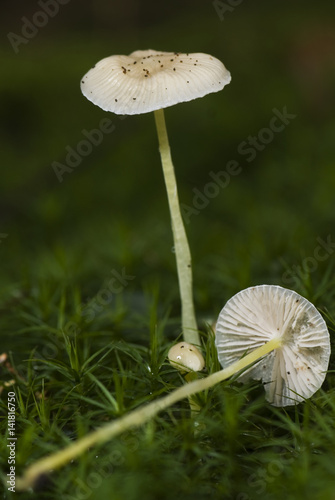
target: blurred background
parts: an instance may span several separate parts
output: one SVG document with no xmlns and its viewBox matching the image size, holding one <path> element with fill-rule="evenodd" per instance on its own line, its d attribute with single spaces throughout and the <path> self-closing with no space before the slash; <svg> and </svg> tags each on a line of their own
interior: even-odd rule
<svg viewBox="0 0 335 500">
<path fill-rule="evenodd" d="M 199 317 L 215 318 L 227 299 L 242 288 L 259 283 L 274 283 L 301 291 L 296 271 L 308 257 L 313 257 L 319 239 L 335 241 L 334 223 L 335 159 L 334 151 L 335 7 L 333 2 L 279 1 L 172 1 L 168 2 L 42 0 L 3 2 L 1 20 L 1 156 L 0 237 L 1 279 L 0 296 L 3 313 L 24 293 L 28 295 L 43 283 L 52 291 L 60 286 L 79 286 L 83 300 L 98 293 L 113 269 L 135 276 L 127 289 L 128 294 L 138 298 L 135 307 L 140 307 L 142 290 L 152 286 L 158 287 L 163 310 L 171 307 L 174 315 L 179 315 L 178 290 L 169 213 L 161 169 L 153 114 L 121 118 L 97 108 L 82 96 L 79 85 L 82 76 L 99 60 L 112 54 L 128 54 L 137 49 L 208 53 L 222 60 L 233 76 L 231 83 L 221 92 L 167 109 L 166 118 L 179 188 L 180 202 L 193 207 L 195 192 L 203 192 L 212 172 L 222 172 L 231 159 L 239 163 L 241 171 L 186 224 L 193 257 L 195 298 Z M 84 137 L 83 132 L 98 128 L 102 118 L 110 118 L 115 127 L 89 154 L 81 157 L 78 165 L 58 178 L 53 167 L 55 161 L 64 165 L 69 151 L 76 150 Z M 269 135 L 268 131 L 275 109 L 293 116 L 282 130 Z M 310 269 L 312 280 L 328 270 L 334 248 L 329 248 L 327 258 Z M 246 155 L 250 137 L 256 137 L 257 145 Z"/>
</svg>

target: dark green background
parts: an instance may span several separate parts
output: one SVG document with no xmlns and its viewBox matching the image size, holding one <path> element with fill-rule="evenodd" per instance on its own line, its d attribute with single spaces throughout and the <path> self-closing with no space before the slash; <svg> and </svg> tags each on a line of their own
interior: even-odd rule
<svg viewBox="0 0 335 500">
<path fill-rule="evenodd" d="M 126 292 L 141 292 L 147 284 L 158 283 L 165 308 L 173 304 L 178 315 L 178 293 L 169 216 L 152 114 L 128 117 L 124 120 L 93 105 L 82 96 L 79 86 L 80 79 L 93 64 L 105 56 L 149 48 L 166 51 L 207 52 L 221 59 L 232 74 L 232 81 L 223 91 L 166 110 L 166 117 L 182 203 L 192 206 L 195 188 L 202 191 L 210 179 L 209 173 L 222 171 L 230 160 L 237 160 L 243 169 L 199 214 L 191 217 L 187 229 L 193 256 L 195 295 L 198 314 L 215 318 L 225 301 L 235 292 L 253 284 L 272 283 L 295 288 L 314 298 L 313 288 L 307 291 L 294 269 L 314 254 L 318 239 L 334 234 L 334 80 L 334 5 L 324 1 L 321 7 L 312 2 L 241 2 L 220 16 L 211 2 L 77 2 L 73 0 L 60 7 L 58 14 L 26 44 L 20 44 L 16 55 L 7 36 L 9 32 L 21 35 L 25 17 L 31 20 L 39 7 L 37 3 L 8 2 L 1 22 L 3 30 L 1 94 L 1 209 L 0 232 L 9 235 L 1 240 L 1 295 L 4 301 L 22 292 L 22 279 L 29 291 L 40 277 L 56 284 L 78 284 L 85 300 L 98 292 L 112 269 L 126 268 L 127 273 L 135 277 Z M 113 121 L 115 128 L 72 173 L 65 173 L 60 184 L 51 166 L 54 161 L 65 163 L 66 147 L 76 148 L 83 138 L 82 129 L 92 130 L 106 117 Z M 275 109 L 285 108 L 297 117 L 250 162 L 238 152 L 239 145 L 268 125 Z M 317 263 L 318 268 L 328 267 L 332 254 L 325 262 Z M 288 268 L 290 278 L 282 280 Z"/>
<path fill-rule="evenodd" d="M 263 282 L 282 284 L 283 258 L 290 265 L 299 265 L 304 255 L 313 255 L 316 239 L 333 233 L 335 207 L 333 201 L 335 183 L 333 146 L 334 142 L 334 8 L 331 3 L 266 1 L 243 2 L 226 12 L 222 21 L 211 2 L 122 2 L 73 2 L 60 6 L 59 13 L 26 44 L 21 44 L 16 55 L 5 32 L 21 33 L 23 15 L 30 19 L 39 8 L 37 3 L 9 2 L 2 20 L 3 33 L 1 93 L 2 130 L 1 137 L 1 232 L 9 235 L 0 246 L 3 265 L 4 293 L 24 274 L 28 277 L 37 266 L 46 277 L 56 266 L 63 266 L 67 279 L 77 280 L 86 269 L 90 274 L 89 279 L 101 283 L 109 269 L 123 265 L 138 278 L 131 284 L 139 289 L 146 278 L 157 277 L 164 291 L 175 287 L 171 231 L 152 114 L 130 117 L 124 121 L 95 107 L 82 96 L 79 87 L 80 78 L 98 60 L 109 55 L 149 48 L 166 51 L 207 52 L 221 59 L 232 74 L 232 82 L 222 92 L 168 109 L 166 117 L 182 202 L 192 205 L 193 188 L 203 189 L 209 179 L 209 172 L 222 170 L 230 159 L 239 160 L 243 170 L 187 227 L 194 259 L 195 293 L 200 306 L 215 313 L 232 292 L 251 284 Z M 75 147 L 83 139 L 82 130 L 96 128 L 103 117 L 111 118 L 117 128 L 70 174 L 64 174 L 63 182 L 59 183 L 51 166 L 52 161 L 65 162 L 66 146 Z M 249 163 L 237 152 L 238 144 L 268 125 L 274 108 L 284 108 L 298 117 Z M 221 287 L 222 279 L 229 288 Z"/>
</svg>

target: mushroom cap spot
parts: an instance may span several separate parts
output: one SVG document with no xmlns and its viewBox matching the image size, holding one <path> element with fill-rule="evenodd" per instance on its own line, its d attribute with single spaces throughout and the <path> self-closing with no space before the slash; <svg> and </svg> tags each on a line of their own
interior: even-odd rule
<svg viewBox="0 0 335 500">
<path fill-rule="evenodd" d="M 183 372 L 196 371 L 200 371 L 204 368 L 205 364 L 204 358 L 198 348 L 192 344 L 185 342 L 181 342 L 171 347 L 168 353 L 168 358 L 171 364 L 176 368 Z"/>
<path fill-rule="evenodd" d="M 330 356 L 330 342 L 329 333 L 325 322 L 313 304 L 295 292 L 275 285 L 262 285 L 244 289 L 231 298 L 221 310 L 216 326 L 216 345 L 221 366 L 226 367 L 241 358 L 245 353 L 250 352 L 272 339 L 278 337 L 282 338 L 282 346 L 273 351 L 249 368 L 239 377 L 239 381 L 245 382 L 250 379 L 261 380 L 264 385 L 267 400 L 274 406 L 287 406 L 296 404 L 312 396 L 321 386 L 325 378 Z"/>
<path fill-rule="evenodd" d="M 104 110 L 123 115 L 131 115 L 145 113 L 202 97 L 207 94 L 220 91 L 231 79 L 230 73 L 219 60 L 207 54 L 199 53 L 187 54 L 149 50 L 139 50 L 127 55 L 115 55 L 103 59 L 84 75 L 81 82 L 82 93 L 92 102 Z M 131 98 L 136 96 L 136 102 Z"/>
</svg>

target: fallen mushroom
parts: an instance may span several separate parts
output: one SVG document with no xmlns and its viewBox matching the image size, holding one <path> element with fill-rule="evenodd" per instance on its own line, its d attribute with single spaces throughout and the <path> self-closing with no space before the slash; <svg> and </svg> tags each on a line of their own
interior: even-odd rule
<svg viewBox="0 0 335 500">
<path fill-rule="evenodd" d="M 91 446 L 103 443 L 131 428 L 139 427 L 163 410 L 181 400 L 203 391 L 246 369 L 238 379 L 241 380 L 265 373 L 266 381 L 271 374 L 268 384 L 267 396 L 272 404 L 279 406 L 297 403 L 311 396 L 321 385 L 325 377 L 330 354 L 329 333 L 321 316 L 313 305 L 294 291 L 271 285 L 262 285 L 243 290 L 229 300 L 220 313 L 217 324 L 216 339 L 220 362 L 228 364 L 225 368 L 206 377 L 187 383 L 163 397 L 138 408 L 118 419 L 108 423 L 93 431 L 65 448 L 39 460 L 26 469 L 23 476 L 17 479 L 17 490 L 25 490 L 32 486 L 40 475 L 64 465 L 87 450 Z M 292 386 L 285 383 L 287 371 L 293 370 L 291 379 L 300 382 L 293 386 L 299 390 L 304 387 L 309 389 L 302 394 L 296 394 Z M 307 373 L 308 381 L 303 372 Z M 270 369 L 276 367 L 281 369 Z"/>
<path fill-rule="evenodd" d="M 281 339 L 281 346 L 266 357 L 256 363 L 239 377 L 239 381 L 244 382 L 250 379 L 263 380 L 267 400 L 274 406 L 286 406 L 296 404 L 311 397 L 321 386 L 325 378 L 330 356 L 330 342 L 329 333 L 325 322 L 315 307 L 307 300 L 294 291 L 273 285 L 261 285 L 243 290 L 235 295 L 226 303 L 219 316 L 216 327 L 216 342 L 220 364 L 227 367 L 241 358 L 245 352 L 250 352 L 269 341 L 276 338 Z"/>
<path fill-rule="evenodd" d="M 105 110 L 124 115 L 141 114 L 154 111 L 162 164 L 172 222 L 172 226 L 181 300 L 183 339 L 189 343 L 201 345 L 194 311 L 192 283 L 191 254 L 180 210 L 175 175 L 170 150 L 163 109 L 181 102 L 189 101 L 223 89 L 230 81 L 230 74 L 219 60 L 209 55 L 201 53 L 187 54 L 149 50 L 139 50 L 128 55 L 116 55 L 100 60 L 81 80 L 81 91 L 92 102 Z"/>
</svg>

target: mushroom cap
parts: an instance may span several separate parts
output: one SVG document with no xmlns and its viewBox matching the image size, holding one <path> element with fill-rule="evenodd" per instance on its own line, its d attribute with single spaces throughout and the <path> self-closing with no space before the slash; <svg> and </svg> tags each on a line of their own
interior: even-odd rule
<svg viewBox="0 0 335 500">
<path fill-rule="evenodd" d="M 204 358 L 198 348 L 192 344 L 185 342 L 181 342 L 171 347 L 168 353 L 168 358 L 171 364 L 176 368 L 183 372 L 196 371 L 200 371 L 204 368 L 205 364 Z"/>
<path fill-rule="evenodd" d="M 220 91 L 231 79 L 230 74 L 219 60 L 207 54 L 199 53 L 187 54 L 149 50 L 139 50 L 128 55 L 115 55 L 103 59 L 84 75 L 81 82 L 82 93 L 92 102 L 104 110 L 124 115 L 132 115 L 145 113 L 202 97 L 209 93 Z"/>
<path fill-rule="evenodd" d="M 296 404 L 312 396 L 321 386 L 325 378 L 330 356 L 330 339 L 326 324 L 319 312 L 309 301 L 293 291 L 275 285 L 261 285 L 244 289 L 231 298 L 220 312 L 216 327 L 216 344 L 221 365 L 226 367 L 241 358 L 245 353 L 250 352 L 272 339 L 278 337 L 282 339 L 282 345 L 264 357 L 243 373 L 239 379 L 244 382 L 250 379 L 262 380 L 265 388 L 267 400 L 274 406 L 286 406 Z"/>
</svg>

